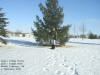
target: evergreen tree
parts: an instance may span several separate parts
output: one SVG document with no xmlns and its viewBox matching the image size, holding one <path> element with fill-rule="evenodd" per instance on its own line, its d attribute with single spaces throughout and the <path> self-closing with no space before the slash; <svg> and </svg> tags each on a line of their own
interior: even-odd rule
<svg viewBox="0 0 100 75">
<path fill-rule="evenodd" d="M 8 19 L 3 17 L 6 16 L 4 15 L 6 14 L 1 12 L 2 8 L 0 8 L 0 43 L 1 42 L 5 44 L 6 44 L 6 42 L 1 36 L 6 37 L 7 36 L 7 32 L 6 27 L 8 23 L 6 20 Z"/>
<path fill-rule="evenodd" d="M 97 39 L 97 35 L 92 33 L 89 33 L 89 39 Z"/>
<path fill-rule="evenodd" d="M 39 5 L 41 13 L 42 11 L 43 17 L 41 20 L 39 16 L 36 16 L 36 22 L 35 20 L 34 24 L 36 28 L 35 30 L 32 30 L 36 38 L 36 41 L 42 44 L 50 45 L 51 41 L 50 43 L 51 39 L 55 39 L 58 44 L 60 45 L 64 45 L 67 40 L 68 42 L 68 33 L 70 25 L 64 26 L 62 26 L 64 16 L 63 9 L 63 8 L 59 6 L 58 1 L 59 0 L 47 0 L 46 3 L 46 4 L 44 7 L 41 2 Z"/>
</svg>

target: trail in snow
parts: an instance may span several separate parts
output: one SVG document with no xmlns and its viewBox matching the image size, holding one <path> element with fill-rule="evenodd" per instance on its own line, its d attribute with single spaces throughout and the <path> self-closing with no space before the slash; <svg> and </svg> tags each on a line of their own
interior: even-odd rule
<svg viewBox="0 0 100 75">
<path fill-rule="evenodd" d="M 77 70 L 78 67 L 77 64 L 69 65 L 69 63 L 66 56 L 59 54 L 61 53 L 55 52 L 51 51 L 53 52 L 50 52 L 50 54 L 47 54 L 51 56 L 48 56 L 45 64 L 43 68 L 44 73 L 43 71 L 44 75 L 46 73 L 51 73 L 53 75 L 79 75 L 78 71 Z M 60 59 L 60 60 L 59 61 L 59 59 Z M 76 69 L 76 67 L 77 67 L 77 68 Z"/>
</svg>

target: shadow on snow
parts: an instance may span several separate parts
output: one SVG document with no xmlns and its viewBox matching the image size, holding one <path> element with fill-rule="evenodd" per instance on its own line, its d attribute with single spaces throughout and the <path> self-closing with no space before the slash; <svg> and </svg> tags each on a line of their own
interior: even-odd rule
<svg viewBox="0 0 100 75">
<path fill-rule="evenodd" d="M 30 47 L 28 46 L 35 46 L 39 45 L 39 43 L 35 43 L 27 41 L 19 40 L 7 39 L 6 40 L 8 43 L 12 43 L 18 45 Z"/>
<path fill-rule="evenodd" d="M 72 43 L 79 44 L 83 44 L 94 45 L 100 45 L 99 43 L 93 43 L 81 42 L 74 42 L 70 41 L 67 43 Z"/>
</svg>

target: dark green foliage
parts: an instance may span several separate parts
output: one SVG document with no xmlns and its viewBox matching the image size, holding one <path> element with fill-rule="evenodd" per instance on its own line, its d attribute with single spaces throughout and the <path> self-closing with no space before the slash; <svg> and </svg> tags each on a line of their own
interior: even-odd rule
<svg viewBox="0 0 100 75">
<path fill-rule="evenodd" d="M 34 24 L 36 28 L 35 30 L 32 29 L 34 36 L 35 34 L 36 40 L 36 41 L 42 44 L 50 45 L 50 43 L 51 39 L 55 39 L 58 44 L 60 45 L 64 45 L 67 40 L 68 42 L 68 31 L 70 26 L 69 25 L 65 26 L 61 26 L 62 22 L 63 24 L 63 19 L 64 15 L 63 12 L 63 8 L 61 8 L 58 4 L 58 0 L 47 0 L 46 2 L 46 6 L 43 6 L 41 2 L 39 5 L 40 9 L 43 15 L 43 17 L 41 20 L 38 15 L 37 17 L 36 15 L 36 22 L 35 20 Z"/>
<path fill-rule="evenodd" d="M 7 42 L 3 39 L 0 37 L 0 42 L 4 44 L 7 44 Z"/>
<path fill-rule="evenodd" d="M 98 36 L 98 39 L 100 39 L 100 36 Z"/>
<path fill-rule="evenodd" d="M 70 25 L 62 27 L 58 30 L 56 39 L 59 43 L 60 45 L 64 45 L 69 39 L 69 34 L 68 33 Z"/>
<path fill-rule="evenodd" d="M 97 35 L 96 35 L 92 33 L 89 34 L 89 39 L 97 39 L 98 38 Z"/>
<path fill-rule="evenodd" d="M 6 14 L 1 12 L 2 8 L 0 8 L 0 36 L 6 37 L 7 36 L 7 32 L 6 27 L 8 23 L 7 21 L 6 23 L 7 18 L 4 18 L 5 15 Z M 6 43 L 6 41 L 1 38 L 0 37 L 0 42 L 4 43 L 5 45 Z"/>
</svg>

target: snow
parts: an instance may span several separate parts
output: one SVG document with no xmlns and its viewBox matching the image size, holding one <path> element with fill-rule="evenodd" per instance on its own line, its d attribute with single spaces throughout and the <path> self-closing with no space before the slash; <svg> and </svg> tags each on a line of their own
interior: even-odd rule
<svg viewBox="0 0 100 75">
<path fill-rule="evenodd" d="M 24 60 L 24 67 L 20 70 L 19 71 L 13 70 L 0 70 L 0 75 L 100 75 L 100 45 L 83 44 L 75 43 L 71 43 L 74 42 L 82 42 L 95 43 L 99 44 L 100 42 L 100 40 L 94 39 L 96 40 L 84 39 L 85 40 L 77 39 L 70 39 L 70 42 L 66 43 L 66 45 L 70 45 L 72 47 L 58 47 L 54 50 L 50 49 L 50 47 L 35 46 L 37 45 L 37 44 L 33 38 L 12 37 L 5 39 L 8 41 L 8 45 L 6 46 L 0 47 L 0 60 L 4 59 L 7 60 Z"/>
<path fill-rule="evenodd" d="M 77 39 L 72 38 L 71 40 L 70 38 L 70 42 L 78 42 L 89 43 L 93 43 L 100 44 L 100 39 L 83 39 L 83 40 L 80 38 L 75 38 Z"/>
</svg>

